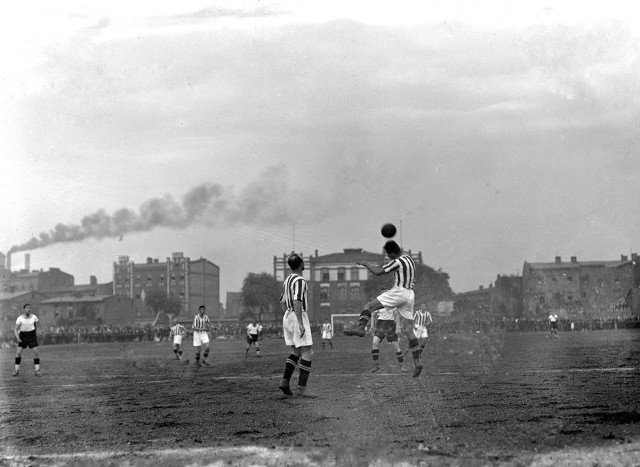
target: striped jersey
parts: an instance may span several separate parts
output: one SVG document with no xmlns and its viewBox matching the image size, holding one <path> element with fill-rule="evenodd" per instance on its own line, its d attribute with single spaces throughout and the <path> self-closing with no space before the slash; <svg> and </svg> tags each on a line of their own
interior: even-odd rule
<svg viewBox="0 0 640 467">
<path fill-rule="evenodd" d="M 200 314 L 197 314 L 194 318 L 193 324 L 192 326 L 194 331 L 207 331 L 208 327 L 209 327 L 210 323 L 209 319 L 207 315 L 200 316 Z"/>
<path fill-rule="evenodd" d="M 415 326 L 419 326 L 422 327 L 426 326 L 429 322 L 433 322 L 430 314 L 429 311 L 416 310 L 414 314 L 414 322 Z"/>
<path fill-rule="evenodd" d="M 171 327 L 171 335 L 176 336 L 182 336 L 184 335 L 186 331 L 185 327 L 181 324 L 178 323 Z"/>
<path fill-rule="evenodd" d="M 404 254 L 397 258 L 390 261 L 383 266 L 384 273 L 394 272 L 394 286 L 399 286 L 408 289 L 414 289 L 415 273 L 415 263 L 411 256 Z"/>
<path fill-rule="evenodd" d="M 302 305 L 302 311 L 307 312 L 307 283 L 304 278 L 296 274 L 290 274 L 285 280 L 283 284 L 284 292 L 283 290 L 282 301 L 285 303 L 287 311 L 294 311 L 294 301 L 299 300 Z"/>
</svg>

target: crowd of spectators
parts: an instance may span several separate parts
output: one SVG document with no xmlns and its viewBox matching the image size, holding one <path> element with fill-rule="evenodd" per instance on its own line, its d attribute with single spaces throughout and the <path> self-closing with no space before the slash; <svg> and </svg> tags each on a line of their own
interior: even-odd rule
<svg viewBox="0 0 640 467">
<path fill-rule="evenodd" d="M 170 329 L 169 325 L 136 324 L 129 326 L 107 325 L 79 326 L 55 326 L 38 329 L 38 340 L 40 345 L 70 344 L 108 342 L 133 342 L 150 341 L 161 342 L 169 339 Z M 211 339 L 231 339 L 235 338 L 244 339 L 246 335 L 246 325 L 239 323 L 226 323 L 220 324 L 213 322 L 210 332 Z M 267 338 L 283 338 L 282 325 L 274 322 L 272 323 L 264 323 L 261 335 Z M 15 347 L 16 341 L 13 331 L 9 329 L 0 330 L 0 348 Z M 187 326 L 187 339 L 191 338 L 192 332 L 189 326 Z"/>
<path fill-rule="evenodd" d="M 464 320 L 435 320 L 430 330 L 443 334 L 463 332 L 546 332 L 550 329 L 548 320 L 544 319 L 506 319 L 489 321 L 476 319 Z M 559 332 L 629 329 L 640 329 L 640 317 L 627 317 L 625 318 L 597 319 L 587 319 L 579 320 L 561 319 L 557 320 Z"/>
<path fill-rule="evenodd" d="M 168 341 L 170 333 L 169 325 L 156 326 L 149 324 L 137 324 L 130 326 L 104 325 L 88 326 L 62 326 L 40 329 L 38 335 L 39 345 L 73 344 L 86 343 L 113 342 Z M 504 319 L 495 321 L 467 320 L 435 320 L 430 327 L 430 333 L 443 335 L 464 332 L 542 332 L 550 330 L 548 320 L 517 319 L 513 320 Z M 576 332 L 625 329 L 640 329 L 640 317 L 631 318 L 579 320 L 558 320 L 558 331 L 563 332 Z M 209 336 L 213 339 L 244 339 L 246 335 L 246 325 L 239 323 L 228 323 L 218 324 L 214 323 Z M 262 323 L 263 328 L 261 334 L 263 338 L 283 338 L 282 324 L 278 322 Z M 16 341 L 13 330 L 5 329 L 0 331 L 0 348 L 15 347 Z M 321 323 L 312 327 L 313 336 L 319 338 L 321 335 Z M 342 335 L 342 323 L 335 323 L 334 335 Z M 190 339 L 191 331 L 187 325 L 187 339 Z"/>
</svg>

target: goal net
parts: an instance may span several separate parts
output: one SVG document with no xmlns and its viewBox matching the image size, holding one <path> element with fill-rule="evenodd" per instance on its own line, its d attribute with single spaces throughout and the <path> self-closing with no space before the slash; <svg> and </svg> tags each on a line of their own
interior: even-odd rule
<svg viewBox="0 0 640 467">
<path fill-rule="evenodd" d="M 356 326 L 360 315 L 358 314 L 331 314 L 331 324 L 334 336 L 342 334 L 342 332 L 345 328 L 354 327 Z"/>
</svg>

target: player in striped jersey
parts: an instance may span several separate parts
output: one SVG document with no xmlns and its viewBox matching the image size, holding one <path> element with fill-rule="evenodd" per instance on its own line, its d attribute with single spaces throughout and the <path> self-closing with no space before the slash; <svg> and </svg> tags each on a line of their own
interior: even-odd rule
<svg viewBox="0 0 640 467">
<path fill-rule="evenodd" d="M 279 385 L 279 389 L 288 396 L 294 395 L 290 388 L 290 380 L 297 366 L 299 366 L 299 375 L 296 395 L 300 397 L 316 397 L 306 392 L 308 379 L 310 373 L 313 353 L 312 348 L 312 336 L 307 311 L 307 295 L 308 291 L 306 281 L 302 275 L 304 268 L 304 261 L 298 254 L 292 254 L 287 261 L 292 272 L 284 281 L 281 299 L 286 309 L 283 319 L 283 327 L 285 344 L 291 347 L 292 353 L 287 357 L 283 377 Z"/>
<path fill-rule="evenodd" d="M 186 334 L 186 329 L 181 323 L 177 323 L 171 327 L 169 339 L 173 339 L 173 351 L 177 360 L 182 360 L 182 356 L 183 352 L 182 347 L 182 340 Z"/>
<path fill-rule="evenodd" d="M 420 363 L 420 355 L 419 342 L 413 331 L 414 323 L 414 313 L 413 309 L 415 298 L 414 290 L 415 272 L 415 264 L 410 255 L 403 254 L 399 245 L 394 240 L 389 240 L 384 244 L 384 249 L 390 261 L 382 266 L 375 265 L 365 261 L 360 261 L 356 263 L 367 268 L 373 274 L 377 276 L 393 273 L 394 281 L 392 288 L 380 294 L 377 298 L 366 304 L 360 315 L 358 324 L 355 328 L 343 330 L 345 335 L 364 337 L 366 327 L 374 311 L 384 308 L 388 310 L 394 309 L 401 325 L 403 334 L 407 337 L 409 346 L 414 360 L 414 377 L 419 376 L 424 366 Z"/>
<path fill-rule="evenodd" d="M 196 349 L 195 354 L 195 360 L 194 367 L 200 367 L 201 346 L 205 347 L 202 364 L 209 366 L 208 360 L 209 350 L 209 341 L 208 330 L 212 327 L 208 316 L 205 314 L 206 308 L 203 304 L 199 308 L 199 313 L 195 317 L 192 325 L 193 333 L 193 345 Z"/>
<path fill-rule="evenodd" d="M 430 312 L 426 309 L 426 304 L 420 304 L 420 309 L 415 312 L 414 321 L 414 332 L 415 336 L 419 339 L 420 345 L 420 354 L 422 355 L 426 345 L 426 341 L 428 334 L 427 326 L 433 322 Z"/>
</svg>

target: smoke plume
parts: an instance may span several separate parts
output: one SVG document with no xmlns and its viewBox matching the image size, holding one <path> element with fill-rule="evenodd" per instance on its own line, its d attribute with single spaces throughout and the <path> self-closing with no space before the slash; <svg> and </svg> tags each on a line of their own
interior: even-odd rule
<svg viewBox="0 0 640 467">
<path fill-rule="evenodd" d="M 157 228 L 185 229 L 193 225 L 214 225 L 261 224 L 290 223 L 290 208 L 289 201 L 296 198 L 288 195 L 288 189 L 282 167 L 269 167 L 242 191 L 238 198 L 218 184 L 204 183 L 192 189 L 183 196 L 181 203 L 176 202 L 170 195 L 145 201 L 137 212 L 127 208 L 120 209 L 109 215 L 103 208 L 86 216 L 77 224 L 67 224 L 59 223 L 48 231 L 44 231 L 22 244 L 11 247 L 8 253 L 42 248 L 53 244 L 67 242 L 77 242 L 87 239 L 101 239 L 119 237 L 127 234 L 150 231 Z"/>
</svg>

